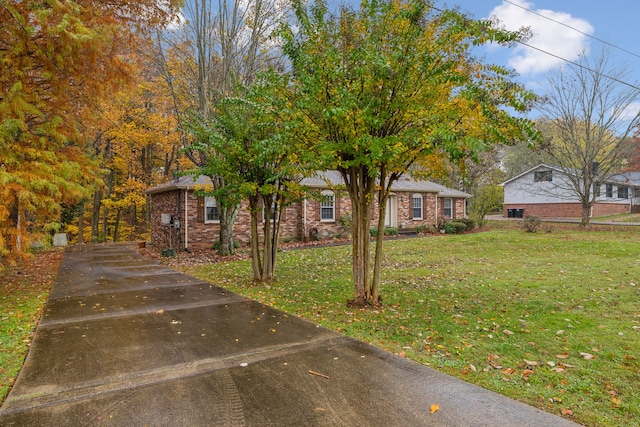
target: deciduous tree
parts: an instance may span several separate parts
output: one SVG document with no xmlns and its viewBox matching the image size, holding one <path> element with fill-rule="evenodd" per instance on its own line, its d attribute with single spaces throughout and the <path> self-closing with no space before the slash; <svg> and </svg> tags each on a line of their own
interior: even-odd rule
<svg viewBox="0 0 640 427">
<path fill-rule="evenodd" d="M 343 177 L 351 201 L 353 216 L 353 247 L 354 305 L 379 304 L 382 241 L 386 203 L 392 184 L 407 172 L 416 159 L 439 152 L 454 160 L 472 156 L 491 144 L 529 138 L 535 133 L 529 121 L 512 117 L 502 107 L 509 106 L 523 112 L 535 97 L 513 81 L 509 72 L 501 67 L 485 65 L 472 58 L 469 45 L 489 41 L 510 43 L 520 35 L 496 30 L 490 22 L 474 22 L 454 11 L 437 11 L 424 1 L 364 1 L 358 11 L 343 6 L 337 16 L 330 14 L 325 2 L 317 1 L 308 8 L 299 0 L 295 5 L 297 22 L 284 33 L 286 39 L 285 50 L 291 61 L 299 95 L 297 105 L 306 117 L 308 143 L 328 169 L 337 169 Z M 377 195 L 380 217 L 373 280 L 370 276 L 369 231 L 372 204 Z"/>
<path fill-rule="evenodd" d="M 640 90 L 637 85 L 626 84 L 628 73 L 626 67 L 612 64 L 609 49 L 604 49 L 594 56 L 582 55 L 576 63 L 566 65 L 551 76 L 545 88 L 545 101 L 540 108 L 545 116 L 538 122 L 545 137 L 543 148 L 555 166 L 562 169 L 567 178 L 567 186 L 563 190 L 579 200 L 582 206 L 582 225 L 589 225 L 591 210 L 598 193 L 593 191 L 594 185 L 623 170 L 627 158 L 631 150 L 630 137 L 640 122 L 640 114 L 636 105 L 640 98 Z"/>
<path fill-rule="evenodd" d="M 216 107 L 217 112 L 212 121 L 205 121 L 200 117 L 194 117 L 189 127 L 199 145 L 193 148 L 204 153 L 211 153 L 209 162 L 204 166 L 196 169 L 193 173 L 221 177 L 222 185 L 215 188 L 211 193 L 221 205 L 237 205 L 243 199 L 247 199 L 251 218 L 251 246 L 253 277 L 255 281 L 266 282 L 275 278 L 275 272 L 280 226 L 286 207 L 304 195 L 300 182 L 304 175 L 304 165 L 308 165 L 307 152 L 293 132 L 289 104 L 288 83 L 283 76 L 271 72 L 261 74 L 253 85 L 240 97 L 225 98 Z"/>
<path fill-rule="evenodd" d="M 150 0 L 99 2 L 84 2 L 49 0 L 42 2 L 4 0 L 0 5 L 0 137 L 0 222 L 2 226 L 0 241 L 0 254 L 23 251 L 29 239 L 28 229 L 40 229 L 60 217 L 62 203 L 70 207 L 87 195 L 89 184 L 97 179 L 97 164 L 89 159 L 86 151 L 88 140 L 82 131 L 98 114 L 100 100 L 116 91 L 128 78 L 131 67 L 123 55 L 131 46 L 132 41 L 150 27 L 164 23 L 173 15 L 175 3 L 171 0 L 159 2 Z"/>
</svg>

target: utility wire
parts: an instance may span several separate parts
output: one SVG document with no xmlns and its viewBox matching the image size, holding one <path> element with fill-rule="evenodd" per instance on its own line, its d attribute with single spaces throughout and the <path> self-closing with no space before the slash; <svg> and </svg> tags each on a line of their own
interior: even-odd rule
<svg viewBox="0 0 640 427">
<path fill-rule="evenodd" d="M 640 87 L 603 73 L 590 68 L 584 65 L 560 56 L 522 41 L 518 40 L 517 43 L 529 48 L 553 57 L 562 61 L 598 75 L 634 89 L 640 91 Z M 609 45 L 613 47 L 629 53 L 640 58 L 640 56 L 632 52 L 629 52 L 624 49 L 602 40 L 598 39 L 570 26 L 558 21 L 556 21 L 550 18 L 511 2 L 510 0 L 502 0 L 508 3 L 519 7 L 544 18 L 565 26 L 573 30 L 595 39 L 601 42 Z M 440 12 L 444 12 L 444 10 L 432 5 L 432 9 Z"/>
<path fill-rule="evenodd" d="M 574 27 L 560 21 L 554 19 L 538 12 L 527 8 L 509 0 L 502 0 L 505 2 L 548 20 L 563 26 L 579 33 L 602 43 L 624 52 L 636 57 L 640 59 L 640 55 L 614 44 L 606 41 L 584 32 Z"/>
</svg>

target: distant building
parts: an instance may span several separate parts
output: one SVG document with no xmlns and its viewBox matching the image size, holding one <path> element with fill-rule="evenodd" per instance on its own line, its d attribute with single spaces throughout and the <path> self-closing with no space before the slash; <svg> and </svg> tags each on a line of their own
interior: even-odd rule
<svg viewBox="0 0 640 427">
<path fill-rule="evenodd" d="M 571 190 L 571 185 L 566 172 L 557 167 L 541 164 L 501 184 L 504 188 L 504 216 L 519 216 L 528 215 L 551 218 L 578 218 L 582 216 L 582 205 L 576 193 Z M 633 212 L 640 212 L 640 172 L 627 172 L 615 175 L 595 184 L 590 190 L 596 194 L 596 202 L 592 208 L 591 216 L 594 217 Z"/>
</svg>

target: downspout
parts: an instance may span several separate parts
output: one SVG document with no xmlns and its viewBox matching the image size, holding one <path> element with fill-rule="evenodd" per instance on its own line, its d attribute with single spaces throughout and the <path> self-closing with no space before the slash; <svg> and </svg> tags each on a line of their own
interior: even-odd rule
<svg viewBox="0 0 640 427">
<path fill-rule="evenodd" d="M 303 237 L 303 241 L 306 241 L 307 237 L 307 201 L 306 196 L 303 200 Z"/>
<path fill-rule="evenodd" d="M 438 227 L 438 217 L 439 219 L 438 212 L 438 194 L 436 191 L 435 196 L 435 226 Z"/>
<path fill-rule="evenodd" d="M 189 245 L 188 236 L 188 189 L 185 189 L 185 194 L 184 215 L 184 246 L 185 250 L 187 250 Z"/>
</svg>

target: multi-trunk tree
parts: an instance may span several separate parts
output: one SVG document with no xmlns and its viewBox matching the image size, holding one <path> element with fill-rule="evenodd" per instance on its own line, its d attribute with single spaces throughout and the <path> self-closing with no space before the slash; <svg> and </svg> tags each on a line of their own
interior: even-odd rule
<svg viewBox="0 0 640 427">
<path fill-rule="evenodd" d="M 287 78 L 272 72 L 257 75 L 257 80 L 239 97 L 232 97 L 221 100 L 216 107 L 217 114 L 209 122 L 195 115 L 188 126 L 198 144 L 193 148 L 205 153 L 211 153 L 207 164 L 194 170 L 193 173 L 221 177 L 224 184 L 214 189 L 210 194 L 216 197 L 217 206 L 231 205 L 236 206 L 244 199 L 248 200 L 251 222 L 251 247 L 253 278 L 258 282 L 267 282 L 274 279 L 278 248 L 280 226 L 286 207 L 303 196 L 303 189 L 299 183 L 305 175 L 305 165 L 310 165 L 307 152 L 295 135 L 288 105 L 290 97 Z"/>
<path fill-rule="evenodd" d="M 275 0 L 224 1 L 188 0 L 182 10 L 186 19 L 175 31 L 158 38 L 158 59 L 163 66 L 168 88 L 175 103 L 175 113 L 180 123 L 186 125 L 187 118 L 194 113 L 206 122 L 213 120 L 216 113 L 216 107 L 222 99 L 239 95 L 241 88 L 249 86 L 259 71 L 276 66 L 281 56 L 271 35 L 287 14 L 286 2 Z M 237 205 L 220 206 L 220 254 L 227 255 L 233 251 L 233 227 L 237 211 Z M 212 151 L 200 151 L 201 141 L 194 140 L 195 134 L 183 137 L 183 152 L 196 168 L 204 168 L 214 160 Z M 216 190 L 227 185 L 220 175 L 209 175 Z"/>
<path fill-rule="evenodd" d="M 79 3 L 72 1 L 29 2 L 8 0 L 0 4 L 0 141 L 0 255 L 9 252 L 20 253 L 28 247 L 30 230 L 46 230 L 47 225 L 59 221 L 62 205 L 72 206 L 88 195 L 87 191 L 97 179 L 97 163 L 90 160 L 86 149 L 89 141 L 81 131 L 100 115 L 99 101 L 115 91 L 128 79 L 131 67 L 124 58 L 134 39 L 141 36 L 148 28 L 165 23 L 175 11 L 175 3 L 170 0 L 162 2 L 147 0 Z"/>
<path fill-rule="evenodd" d="M 296 22 L 282 32 L 286 41 L 284 50 L 290 59 L 295 77 L 296 105 L 303 113 L 306 143 L 322 162 L 324 168 L 338 170 L 342 176 L 351 201 L 353 226 L 352 266 L 354 281 L 354 305 L 378 304 L 380 300 L 380 269 L 382 254 L 382 240 L 386 203 L 392 184 L 408 171 L 415 161 L 426 156 L 444 156 L 455 160 L 473 156 L 493 143 L 506 143 L 535 136 L 535 131 L 528 120 L 511 117 L 505 106 L 523 112 L 535 97 L 512 80 L 510 72 L 500 67 L 481 64 L 471 56 L 470 45 L 491 41 L 505 43 L 513 42 L 520 34 L 497 30 L 488 22 L 475 22 L 453 11 L 436 11 L 428 2 L 418 1 L 398 2 L 364 1 L 357 12 L 345 6 L 335 15 L 329 14 L 326 2 L 316 1 L 309 7 L 299 0 L 295 4 Z M 379 218 L 373 279 L 370 276 L 370 241 L 369 232 L 372 205 L 377 197 Z"/>
</svg>

